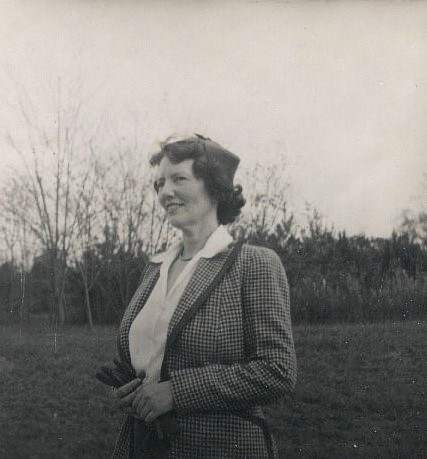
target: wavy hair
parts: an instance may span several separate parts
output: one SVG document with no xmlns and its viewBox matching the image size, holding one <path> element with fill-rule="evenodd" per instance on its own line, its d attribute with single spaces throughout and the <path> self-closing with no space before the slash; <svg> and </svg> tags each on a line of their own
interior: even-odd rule
<svg viewBox="0 0 427 459">
<path fill-rule="evenodd" d="M 206 150 L 206 144 L 205 140 L 210 140 L 198 135 L 195 137 L 187 137 L 182 140 L 177 140 L 173 137 L 170 137 L 160 144 L 161 149 L 150 158 L 150 166 L 158 166 L 165 155 L 171 163 L 176 164 L 186 160 L 194 160 L 192 167 L 193 174 L 197 178 L 203 180 L 209 197 L 217 203 L 217 219 L 220 224 L 228 224 L 235 221 L 246 201 L 243 195 L 241 185 L 230 185 L 228 178 L 224 174 L 223 165 L 218 162 L 214 156 L 209 154 Z M 154 185 L 157 193 L 158 191 L 156 181 Z"/>
</svg>

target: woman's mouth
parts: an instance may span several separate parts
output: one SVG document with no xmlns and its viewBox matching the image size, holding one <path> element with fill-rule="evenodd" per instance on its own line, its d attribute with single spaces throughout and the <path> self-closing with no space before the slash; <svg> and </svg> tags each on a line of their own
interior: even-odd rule
<svg viewBox="0 0 427 459">
<path fill-rule="evenodd" d="M 178 208 L 182 206 L 182 204 L 176 203 L 171 203 L 166 206 L 166 209 L 168 212 L 177 210 Z"/>
</svg>

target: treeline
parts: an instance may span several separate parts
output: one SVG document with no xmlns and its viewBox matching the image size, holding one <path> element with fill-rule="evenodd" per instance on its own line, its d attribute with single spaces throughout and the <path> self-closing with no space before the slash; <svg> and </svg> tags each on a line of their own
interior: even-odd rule
<svg viewBox="0 0 427 459">
<path fill-rule="evenodd" d="M 150 255 L 166 248 L 178 236 L 159 209 L 153 189 L 153 170 L 148 167 L 148 157 L 142 154 L 141 130 L 136 129 L 135 138 L 126 138 L 104 128 L 102 137 L 88 112 L 86 119 L 76 96 L 71 93 L 67 107 L 63 103 L 63 91 L 58 87 L 56 107 L 49 117 L 38 115 L 25 93 L 17 96 L 25 135 L 7 135 L 11 150 L 21 161 L 23 167 L 4 180 L 0 188 L 0 321 L 27 320 L 44 315 L 54 324 L 87 323 L 91 328 L 94 324 L 117 323 L 137 286 L 141 271 Z M 285 158 L 278 155 L 270 165 L 240 166 L 235 180 L 242 184 L 247 203 L 239 219 L 230 229 L 235 238 L 270 247 L 278 253 L 286 269 L 291 289 L 292 313 L 294 321 L 362 321 L 415 318 L 425 315 L 427 292 L 427 214 L 423 212 L 404 219 L 400 228 L 388 238 L 350 237 L 323 224 L 321 216 L 315 211 L 309 211 L 306 224 L 297 223 L 288 205 L 289 191 Z"/>
<path fill-rule="evenodd" d="M 287 217 L 284 212 L 281 222 L 268 229 L 261 226 L 258 219 L 249 226 L 238 222 L 230 229 L 235 238 L 244 239 L 251 243 L 270 247 L 278 253 L 286 269 L 291 290 L 293 322 L 365 321 L 418 319 L 426 315 L 427 283 L 427 261 L 426 238 L 414 237 L 414 232 L 404 226 L 399 233 L 395 232 L 388 238 L 369 238 L 365 236 L 348 236 L 344 233 L 337 233 L 322 224 L 320 217 L 314 213 L 303 230 L 296 231 L 292 215 Z M 105 239 L 85 251 L 78 263 L 70 263 L 66 270 L 64 294 L 65 323 L 89 323 L 88 306 L 90 309 L 90 322 L 96 324 L 117 323 L 137 286 L 141 272 L 148 258 L 145 252 L 129 252 L 112 228 L 106 227 L 104 233 Z M 53 320 L 55 316 L 55 298 L 51 284 L 52 271 L 49 252 L 34 257 L 31 269 L 27 271 L 10 262 L 0 265 L 0 298 L 3 320 L 29 320 L 33 315 L 43 314 Z M 147 246 L 141 240 L 137 247 Z"/>
<path fill-rule="evenodd" d="M 301 237 L 291 236 L 284 245 L 280 238 L 280 231 L 270 235 L 265 240 L 259 239 L 259 243 L 271 247 L 279 254 L 287 271 L 291 288 L 292 316 L 295 322 L 333 322 L 338 321 L 361 322 L 368 321 L 418 319 L 427 314 L 427 252 L 422 244 L 411 239 L 408 233 L 400 233 L 394 232 L 390 238 L 368 238 L 364 236 L 348 236 L 344 233 L 337 233 L 314 225 Z"/>
</svg>

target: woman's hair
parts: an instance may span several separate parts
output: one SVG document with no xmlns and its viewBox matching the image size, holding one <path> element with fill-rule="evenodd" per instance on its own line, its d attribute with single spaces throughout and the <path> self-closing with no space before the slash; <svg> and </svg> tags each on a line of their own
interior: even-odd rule
<svg viewBox="0 0 427 459">
<path fill-rule="evenodd" d="M 217 217 L 220 224 L 226 224 L 231 223 L 237 218 L 246 202 L 242 193 L 242 188 L 239 184 L 234 186 L 230 180 L 230 174 L 225 170 L 225 166 L 213 155 L 208 153 L 205 140 L 209 140 L 200 136 L 196 137 L 191 137 L 178 141 L 168 142 L 168 139 L 161 144 L 161 150 L 150 157 L 150 166 L 158 166 L 165 155 L 170 162 L 176 164 L 189 159 L 194 160 L 192 168 L 195 177 L 203 180 L 210 198 L 217 202 Z M 156 182 L 155 184 L 156 191 L 158 191 Z"/>
</svg>

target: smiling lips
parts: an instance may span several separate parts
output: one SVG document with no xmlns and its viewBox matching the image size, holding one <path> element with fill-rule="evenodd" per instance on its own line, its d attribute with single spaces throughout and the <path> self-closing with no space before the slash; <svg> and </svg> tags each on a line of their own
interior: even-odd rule
<svg viewBox="0 0 427 459">
<path fill-rule="evenodd" d="M 166 208 L 168 211 L 172 211 L 177 209 L 178 208 L 182 206 L 182 204 L 178 203 L 171 203 L 167 205 Z"/>
</svg>

